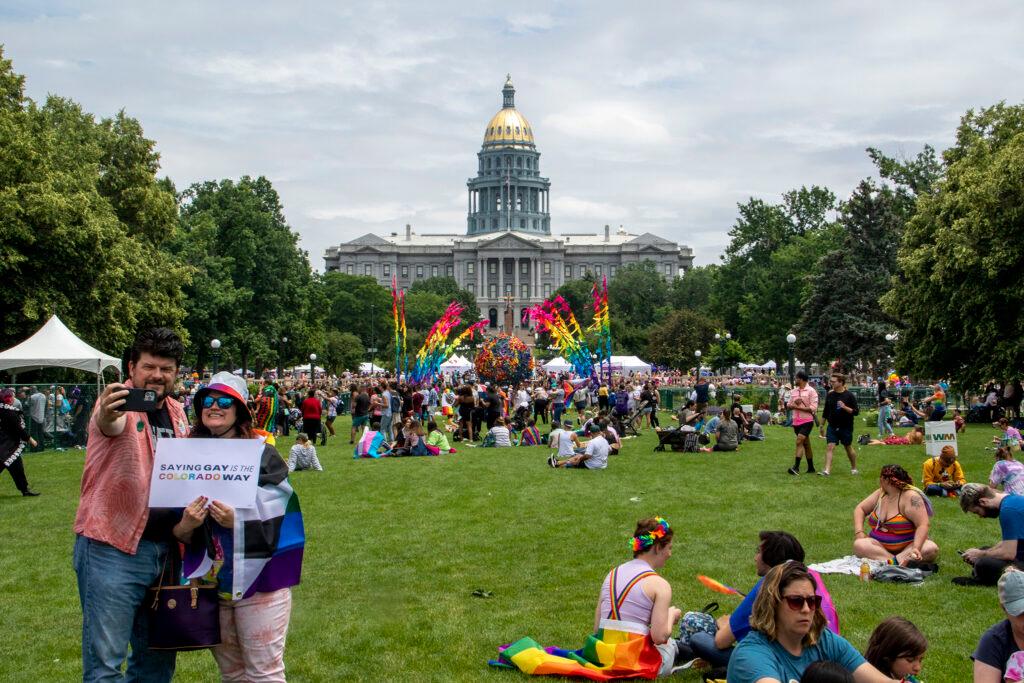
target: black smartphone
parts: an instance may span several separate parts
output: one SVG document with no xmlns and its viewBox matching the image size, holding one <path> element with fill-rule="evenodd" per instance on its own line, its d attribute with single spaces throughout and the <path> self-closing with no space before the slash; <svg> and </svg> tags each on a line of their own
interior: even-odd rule
<svg viewBox="0 0 1024 683">
<path fill-rule="evenodd" d="M 154 390 L 134 388 L 128 388 L 129 395 L 125 398 L 125 404 L 119 408 L 120 411 L 131 412 L 147 412 L 155 409 L 157 401 L 157 392 Z"/>
</svg>

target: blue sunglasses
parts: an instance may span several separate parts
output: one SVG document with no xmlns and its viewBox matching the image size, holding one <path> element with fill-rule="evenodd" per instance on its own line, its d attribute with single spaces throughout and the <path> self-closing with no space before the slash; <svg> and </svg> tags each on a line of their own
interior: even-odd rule
<svg viewBox="0 0 1024 683">
<path fill-rule="evenodd" d="M 225 396 L 215 398 L 211 396 L 205 396 L 202 402 L 203 409 L 208 409 L 212 407 L 215 402 L 220 409 L 225 410 L 229 408 L 234 402 L 233 398 Z"/>
</svg>

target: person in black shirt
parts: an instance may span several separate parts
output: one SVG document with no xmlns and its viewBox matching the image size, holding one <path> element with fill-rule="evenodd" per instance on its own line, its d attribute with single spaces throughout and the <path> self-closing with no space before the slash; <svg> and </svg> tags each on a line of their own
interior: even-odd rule
<svg viewBox="0 0 1024 683">
<path fill-rule="evenodd" d="M 842 442 L 851 465 L 851 474 L 857 475 L 856 453 L 852 446 L 853 436 L 853 418 L 860 413 L 856 398 L 846 387 L 844 374 L 833 373 L 830 380 L 831 388 L 825 399 L 823 414 L 823 426 L 827 425 L 826 436 L 827 443 L 825 463 L 825 469 L 817 474 L 827 477 L 831 472 L 832 459 L 835 446 Z"/>
</svg>

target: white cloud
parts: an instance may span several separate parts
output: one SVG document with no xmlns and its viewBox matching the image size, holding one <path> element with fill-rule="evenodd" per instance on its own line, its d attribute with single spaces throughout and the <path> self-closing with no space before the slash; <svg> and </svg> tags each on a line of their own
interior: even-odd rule
<svg viewBox="0 0 1024 683">
<path fill-rule="evenodd" d="M 638 105 L 627 102 L 603 101 L 593 101 L 577 104 L 563 111 L 551 114 L 544 118 L 543 123 L 547 130 L 567 136 L 614 146 L 645 145 L 663 144 L 669 142 L 672 136 L 656 114 Z"/>
<path fill-rule="evenodd" d="M 543 32 L 551 30 L 556 24 L 555 20 L 550 14 L 544 13 L 534 13 L 530 14 L 518 14 L 507 17 L 507 27 L 510 32 L 514 34 L 523 34 L 537 32 Z"/>
<path fill-rule="evenodd" d="M 614 221 L 626 219 L 629 212 L 620 206 L 571 196 L 553 196 L 551 200 L 551 214 L 561 219 L 583 219 L 587 221 Z"/>
<path fill-rule="evenodd" d="M 321 207 L 310 210 L 306 213 L 312 219 L 320 221 L 333 221 L 344 219 L 372 223 L 384 223 L 412 217 L 418 210 L 410 205 L 392 202 L 390 203 Z"/>
</svg>

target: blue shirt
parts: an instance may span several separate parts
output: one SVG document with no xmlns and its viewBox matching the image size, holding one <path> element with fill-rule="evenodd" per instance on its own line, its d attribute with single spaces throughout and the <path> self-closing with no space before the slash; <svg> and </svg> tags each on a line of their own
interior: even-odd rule
<svg viewBox="0 0 1024 683">
<path fill-rule="evenodd" d="M 736 641 L 738 642 L 744 639 L 750 631 L 750 626 L 749 621 L 752 611 L 752 607 L 763 582 L 763 578 L 761 578 L 748 593 L 740 604 L 730 616 L 729 623 L 731 631 Z"/>
<path fill-rule="evenodd" d="M 1004 498 L 999 509 L 999 521 L 1003 540 L 1017 540 L 1016 560 L 1024 559 L 1024 497 L 1011 495 Z"/>
<path fill-rule="evenodd" d="M 773 678 L 783 683 L 798 682 L 807 667 L 814 662 L 826 660 L 837 663 L 851 673 L 865 663 L 864 657 L 846 640 L 824 628 L 816 645 L 804 648 L 799 657 L 793 656 L 776 641 L 769 641 L 760 631 L 752 631 L 737 646 L 729 661 L 727 677 L 728 683 L 753 683 L 762 678 Z"/>
</svg>

